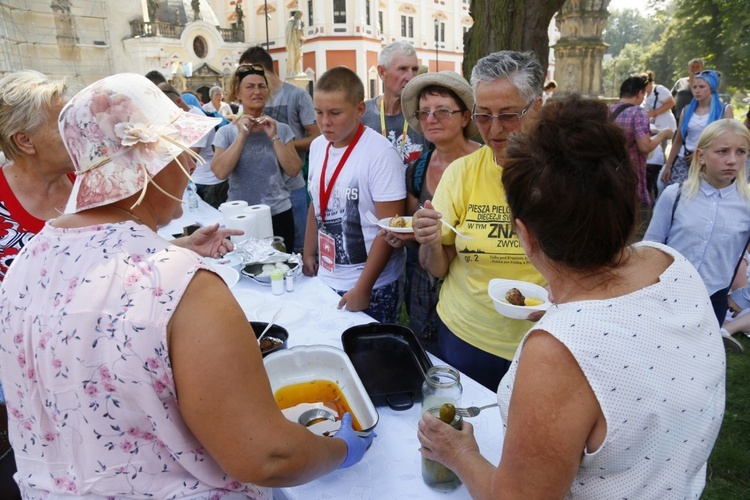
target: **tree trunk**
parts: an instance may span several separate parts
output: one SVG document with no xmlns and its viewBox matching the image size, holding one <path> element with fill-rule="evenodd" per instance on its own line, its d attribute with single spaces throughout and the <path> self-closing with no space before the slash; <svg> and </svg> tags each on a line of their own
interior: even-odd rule
<svg viewBox="0 0 750 500">
<path fill-rule="evenodd" d="M 540 62 L 546 74 L 549 51 L 548 26 L 553 16 L 567 0 L 471 0 L 470 13 L 475 23 L 466 34 L 464 42 L 464 55 L 463 70 L 465 77 L 469 78 L 476 61 L 487 54 L 501 50 L 532 50 Z"/>
</svg>

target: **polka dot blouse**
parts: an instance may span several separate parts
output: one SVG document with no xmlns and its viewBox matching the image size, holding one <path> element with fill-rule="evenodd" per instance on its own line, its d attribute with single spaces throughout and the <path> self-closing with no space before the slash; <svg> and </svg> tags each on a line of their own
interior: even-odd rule
<svg viewBox="0 0 750 500">
<path fill-rule="evenodd" d="M 698 498 L 705 485 L 706 463 L 718 434 L 723 417 L 725 401 L 725 355 L 719 329 L 704 284 L 694 267 L 677 252 L 663 245 L 645 242 L 638 245 L 655 247 L 673 256 L 675 260 L 661 275 L 659 282 L 627 295 L 611 299 L 574 302 L 552 307 L 535 327 L 546 331 L 565 344 L 578 362 L 597 398 L 607 421 L 607 436 L 601 448 L 591 451 L 583 450 L 583 459 L 568 496 L 578 498 Z M 508 408 L 519 358 L 522 354 L 523 342 L 508 373 L 501 382 L 498 393 L 503 421 L 507 422 Z"/>
</svg>

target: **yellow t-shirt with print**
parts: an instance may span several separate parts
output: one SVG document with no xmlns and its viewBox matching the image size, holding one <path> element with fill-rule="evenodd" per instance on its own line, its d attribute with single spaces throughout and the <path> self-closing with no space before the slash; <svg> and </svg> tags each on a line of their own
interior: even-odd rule
<svg viewBox="0 0 750 500">
<path fill-rule="evenodd" d="M 543 285 L 547 282 L 529 262 L 511 224 L 511 217 L 501 180 L 502 168 L 496 165 L 492 150 L 485 146 L 475 152 L 453 162 L 444 172 L 434 196 L 433 205 L 442 215 L 444 219 L 474 240 L 458 238 L 447 226 L 442 225 L 442 244 L 455 246 L 457 254 L 450 266 L 439 296 L 437 311 L 440 318 L 453 333 L 473 346 L 511 361 L 520 341 L 533 324 L 529 321 L 508 319 L 496 312 L 487 290 L 489 281 L 494 278 L 516 279 Z"/>
</svg>

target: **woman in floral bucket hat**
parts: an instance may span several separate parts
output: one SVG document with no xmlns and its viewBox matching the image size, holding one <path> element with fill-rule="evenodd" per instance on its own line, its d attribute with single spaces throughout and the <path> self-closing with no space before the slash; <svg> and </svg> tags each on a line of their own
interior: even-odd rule
<svg viewBox="0 0 750 500">
<path fill-rule="evenodd" d="M 189 147 L 215 126 L 217 120 L 185 113 L 148 80 L 138 75 L 122 74 L 99 80 L 72 98 L 60 113 L 59 130 L 78 174 L 65 214 L 51 221 L 24 248 L 9 271 L 0 292 L 0 375 L 6 392 L 11 441 L 17 454 L 17 479 L 24 498 L 74 496 L 146 498 L 272 498 L 268 486 L 297 484 L 359 461 L 371 440 L 353 435 L 349 416 L 335 438 L 319 437 L 283 417 L 274 400 L 255 337 L 246 317 L 220 277 L 194 252 L 170 244 L 156 235 L 155 228 L 181 214 L 181 199 L 194 161 Z"/>
</svg>

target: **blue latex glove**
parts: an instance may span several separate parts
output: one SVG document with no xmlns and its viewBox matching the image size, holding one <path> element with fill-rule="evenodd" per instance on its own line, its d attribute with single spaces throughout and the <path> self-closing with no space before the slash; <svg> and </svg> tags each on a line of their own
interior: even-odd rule
<svg viewBox="0 0 750 500">
<path fill-rule="evenodd" d="M 347 455 L 344 461 L 339 467 L 339 469 L 347 468 L 356 464 L 360 461 L 376 436 L 374 432 L 370 432 L 367 437 L 363 437 L 356 434 L 352 427 L 352 416 L 347 411 L 344 415 L 341 421 L 341 427 L 333 438 L 339 438 L 346 442 L 347 448 Z"/>
</svg>

